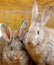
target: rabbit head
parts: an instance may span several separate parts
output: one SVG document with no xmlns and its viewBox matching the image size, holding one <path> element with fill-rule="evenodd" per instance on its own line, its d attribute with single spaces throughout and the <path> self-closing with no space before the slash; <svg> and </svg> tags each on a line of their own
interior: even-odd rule
<svg viewBox="0 0 54 65">
<path fill-rule="evenodd" d="M 32 43 L 33 46 L 34 44 L 34 46 L 43 41 L 44 40 L 45 32 L 44 28 L 47 22 L 52 15 L 53 10 L 52 6 L 49 6 L 44 10 L 42 15 L 40 19 L 39 16 L 39 14 L 37 4 L 35 2 L 32 9 L 32 17 L 31 24 L 29 28 L 28 33 L 26 35 L 26 42 Z"/>
<path fill-rule="evenodd" d="M 28 23 L 26 19 L 22 24 L 19 31 L 20 32 L 16 31 L 16 37 L 12 38 L 14 39 L 12 40 L 10 45 L 8 49 L 7 47 L 8 52 L 7 50 L 7 56 L 13 60 L 18 60 L 16 61 L 20 60 L 20 58 L 24 59 L 22 58 L 26 55 L 26 51 L 23 50 L 23 43 L 22 43 L 19 41 L 24 39 L 23 38 L 27 30 L 27 23 Z M 18 38 L 17 36 L 18 34 Z"/>
<path fill-rule="evenodd" d="M 30 58 L 30 57 L 24 47 L 23 43 L 21 41 L 23 40 L 25 33 L 26 35 L 27 27 L 27 22 L 28 24 L 27 20 L 24 20 L 24 21 L 21 26 L 19 32 L 15 30 L 14 30 L 13 37 L 14 37 L 11 42 L 9 46 L 8 44 L 8 46 L 5 50 L 3 54 L 5 61 L 3 62 L 7 61 L 6 62 L 10 64 L 8 65 L 12 64 L 11 65 L 15 64 L 14 63 L 17 65 L 30 65 L 30 61 L 31 63 L 31 65 L 32 65 L 32 61 L 33 62 Z M 9 61 L 13 62 L 13 64 L 10 63 Z M 15 33 L 16 35 L 14 36 Z M 15 31 L 16 31 L 17 32 L 15 32 Z"/>
</svg>

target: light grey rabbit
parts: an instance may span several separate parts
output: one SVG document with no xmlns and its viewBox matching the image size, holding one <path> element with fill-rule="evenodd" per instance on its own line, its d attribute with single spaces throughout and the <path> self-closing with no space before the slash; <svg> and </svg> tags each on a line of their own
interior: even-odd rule
<svg viewBox="0 0 54 65">
<path fill-rule="evenodd" d="M 32 17 L 31 24 L 29 28 L 27 33 L 26 34 L 24 38 L 24 43 L 27 50 L 32 59 L 38 64 L 36 65 L 46 65 L 46 64 L 50 65 L 54 65 L 54 29 L 50 28 L 45 26 L 47 22 L 53 14 L 53 7 L 51 6 L 49 6 L 44 10 L 42 15 L 40 19 L 38 16 L 39 14 L 37 5 L 35 2 L 32 9 Z"/>
<path fill-rule="evenodd" d="M 6 65 L 7 64 L 7 65 L 30 65 L 30 58 L 27 52 L 26 52 L 26 49 L 24 48 L 24 45 L 21 40 L 23 40 L 23 38 L 27 30 L 24 30 L 27 29 L 27 24 L 29 23 L 25 20 L 21 26 L 18 34 L 18 31 L 15 32 L 15 34 L 12 32 L 13 38 L 12 40 L 8 46 L 6 46 L 6 48 L 4 49 L 4 51 L 3 51 L 3 62 L 4 64 L 3 65 Z M 31 62 L 31 65 L 32 65 L 32 62 Z M 21 34 L 21 33 L 23 33 Z M 15 34 L 17 34 L 15 35 Z"/>
</svg>

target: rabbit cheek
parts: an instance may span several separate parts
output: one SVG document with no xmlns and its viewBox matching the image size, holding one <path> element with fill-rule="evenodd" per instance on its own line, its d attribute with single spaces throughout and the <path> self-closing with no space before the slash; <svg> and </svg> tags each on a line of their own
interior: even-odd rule
<svg viewBox="0 0 54 65">
<path fill-rule="evenodd" d="M 43 33 L 41 34 L 40 34 L 39 38 L 39 42 L 42 42 L 44 39 L 44 33 Z"/>
</svg>

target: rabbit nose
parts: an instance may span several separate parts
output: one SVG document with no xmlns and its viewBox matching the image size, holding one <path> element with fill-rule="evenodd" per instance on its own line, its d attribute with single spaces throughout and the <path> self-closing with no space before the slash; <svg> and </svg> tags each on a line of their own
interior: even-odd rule
<svg viewBox="0 0 54 65">
<path fill-rule="evenodd" d="M 29 45 L 31 45 L 31 42 L 28 42 Z"/>
<path fill-rule="evenodd" d="M 13 57 L 15 58 L 14 59 L 16 60 L 20 57 L 17 55 Z"/>
<path fill-rule="evenodd" d="M 18 59 L 16 55 L 14 58 L 16 61 Z"/>
</svg>

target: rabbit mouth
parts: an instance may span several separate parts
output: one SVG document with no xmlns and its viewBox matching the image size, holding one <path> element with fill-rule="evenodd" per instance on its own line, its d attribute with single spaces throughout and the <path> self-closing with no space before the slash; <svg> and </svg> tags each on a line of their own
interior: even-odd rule
<svg viewBox="0 0 54 65">
<path fill-rule="evenodd" d="M 18 58 L 15 58 L 11 60 L 14 62 L 18 62 L 23 61 Z"/>
</svg>

